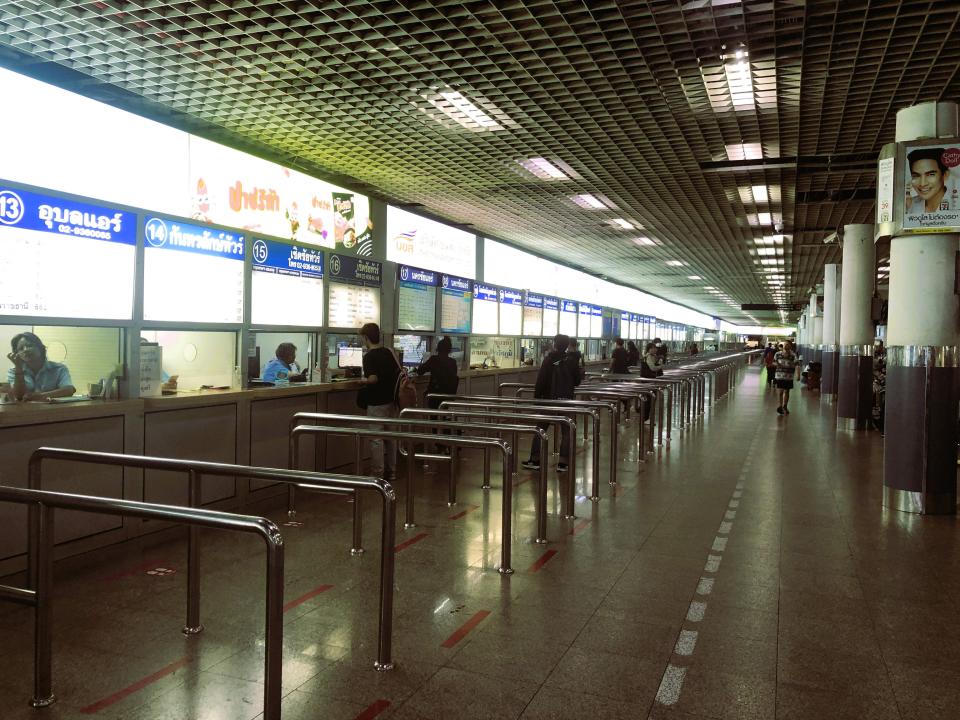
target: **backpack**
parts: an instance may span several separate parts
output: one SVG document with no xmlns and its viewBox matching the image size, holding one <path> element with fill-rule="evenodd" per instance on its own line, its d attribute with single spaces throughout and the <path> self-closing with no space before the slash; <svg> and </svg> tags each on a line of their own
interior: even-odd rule
<svg viewBox="0 0 960 720">
<path fill-rule="evenodd" d="M 575 357 L 572 368 L 569 355 L 556 361 L 552 364 L 551 377 L 551 391 L 550 396 L 554 399 L 573 399 L 576 385 L 574 378 L 579 376 L 579 371 Z"/>
<path fill-rule="evenodd" d="M 409 376 L 408 372 L 401 364 L 394 354 L 394 358 L 398 366 L 398 375 L 396 381 L 394 392 L 394 400 L 400 410 L 415 407 L 418 405 L 418 399 L 416 387 L 413 381 Z"/>
<path fill-rule="evenodd" d="M 585 367 L 583 355 L 579 352 L 565 354 L 564 359 L 567 363 L 574 387 L 580 385 L 585 376 Z"/>
</svg>

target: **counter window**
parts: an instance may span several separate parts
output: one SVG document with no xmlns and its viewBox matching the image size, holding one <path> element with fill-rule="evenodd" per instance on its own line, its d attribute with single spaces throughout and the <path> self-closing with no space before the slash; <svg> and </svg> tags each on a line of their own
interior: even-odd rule
<svg viewBox="0 0 960 720">
<path fill-rule="evenodd" d="M 407 367 L 417 367 L 428 358 L 431 352 L 432 344 L 432 338 L 426 336 L 414 335 L 395 335 L 393 338 L 393 346 L 400 356 L 402 360 L 402 364 Z"/>
<path fill-rule="evenodd" d="M 7 397 L 15 383 L 14 363 L 7 359 L 7 354 L 14 351 L 12 340 L 26 332 L 38 338 L 43 347 L 38 347 L 30 335 L 20 339 L 21 365 L 24 375 L 25 391 L 28 395 L 37 394 L 64 396 L 100 395 L 98 384 L 112 375 L 122 375 L 124 331 L 118 328 L 66 327 L 58 326 L 0 325 L 0 345 L 5 364 L 0 380 L 3 387 L 0 395 Z M 71 387 L 75 389 L 75 393 L 68 392 Z"/>
<path fill-rule="evenodd" d="M 519 363 L 517 355 L 517 338 L 490 336 L 472 336 L 470 342 L 470 368 L 487 368 L 491 367 L 506 368 L 518 367 Z"/>
<path fill-rule="evenodd" d="M 194 331 L 165 331 L 143 330 L 141 334 L 141 342 L 159 345 L 161 353 L 162 378 L 166 391 L 193 391 L 201 389 L 226 389 L 240 385 L 238 361 L 237 336 L 236 332 Z"/>
<path fill-rule="evenodd" d="M 269 332 L 254 332 L 252 340 L 252 344 L 248 351 L 248 377 L 252 385 L 256 381 L 274 384 L 283 384 L 284 372 L 289 382 L 314 382 L 315 364 L 314 337 L 313 333 Z"/>
</svg>

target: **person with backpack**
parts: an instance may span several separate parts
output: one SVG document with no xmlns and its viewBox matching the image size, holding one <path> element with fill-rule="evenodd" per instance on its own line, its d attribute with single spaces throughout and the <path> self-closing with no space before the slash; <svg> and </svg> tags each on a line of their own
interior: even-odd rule
<svg viewBox="0 0 960 720">
<path fill-rule="evenodd" d="M 579 341 L 575 338 L 569 338 L 567 354 L 569 360 L 572 367 L 576 369 L 573 376 L 574 380 L 574 386 L 579 386 L 585 376 L 585 362 L 583 354 L 579 349 Z"/>
<path fill-rule="evenodd" d="M 609 372 L 616 374 L 629 374 L 629 356 L 627 351 L 624 346 L 624 340 L 619 337 L 615 339 L 615 347 L 611 354 L 611 362 L 609 368 Z"/>
<path fill-rule="evenodd" d="M 573 399 L 576 385 L 575 378 L 579 370 L 576 356 L 567 352 L 570 341 L 568 335 L 559 334 L 554 337 L 553 348 L 545 357 L 538 372 L 534 392 L 534 399 Z M 571 438 L 568 427 L 563 425 L 561 431 L 560 461 L 557 466 L 558 473 L 567 471 L 568 466 L 565 461 L 568 456 Z M 533 440 L 529 459 L 521 464 L 526 470 L 540 470 L 540 439 L 537 435 Z M 537 424 L 542 429 L 548 429 L 548 424 Z"/>
<path fill-rule="evenodd" d="M 397 390 L 401 377 L 401 367 L 398 359 L 390 349 L 384 347 L 379 326 L 375 323 L 367 323 L 360 330 L 359 334 L 363 345 L 367 351 L 363 357 L 363 386 L 358 394 L 358 406 L 366 409 L 367 416 L 387 418 L 398 416 Z M 372 439 L 368 442 L 371 459 L 370 474 L 388 481 L 396 480 L 396 444 L 395 440 Z"/>
</svg>

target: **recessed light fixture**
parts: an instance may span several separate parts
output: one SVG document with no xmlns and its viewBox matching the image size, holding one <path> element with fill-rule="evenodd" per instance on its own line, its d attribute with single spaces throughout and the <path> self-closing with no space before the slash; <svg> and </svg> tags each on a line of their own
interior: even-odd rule
<svg viewBox="0 0 960 720">
<path fill-rule="evenodd" d="M 554 164 L 542 157 L 535 157 L 517 161 L 521 166 L 530 173 L 541 179 L 554 181 L 572 179 L 566 173 Z"/>
<path fill-rule="evenodd" d="M 626 220 L 622 218 L 614 218 L 606 221 L 609 225 L 622 229 L 629 230 L 636 229 L 635 225 Z"/>
<path fill-rule="evenodd" d="M 700 280 L 702 280 L 702 276 L 692 275 L 691 276 L 687 276 L 687 279 L 695 281 Z"/>
<path fill-rule="evenodd" d="M 742 143 L 740 144 L 730 144 L 725 146 L 726 152 L 729 160 L 733 161 L 740 160 L 760 159 L 764 156 L 761 143 Z"/>
<path fill-rule="evenodd" d="M 703 289 L 712 291 L 717 289 L 713 286 L 704 286 L 704 288 Z"/>
<path fill-rule="evenodd" d="M 636 245 L 647 246 L 655 245 L 656 241 L 648 237 L 644 236 L 639 236 L 641 237 L 634 238 L 633 241 Z"/>
<path fill-rule="evenodd" d="M 777 251 L 775 247 L 759 247 L 754 251 L 757 255 L 762 256 L 775 256 Z"/>
<path fill-rule="evenodd" d="M 675 260 L 669 260 L 671 261 L 666 261 L 666 265 L 674 267 L 679 267 L 687 265 L 685 264 L 687 263 L 681 261 Z"/>
<path fill-rule="evenodd" d="M 578 194 L 569 198 L 576 204 L 586 209 L 608 209 L 611 207 L 593 195 L 589 194 Z"/>
</svg>

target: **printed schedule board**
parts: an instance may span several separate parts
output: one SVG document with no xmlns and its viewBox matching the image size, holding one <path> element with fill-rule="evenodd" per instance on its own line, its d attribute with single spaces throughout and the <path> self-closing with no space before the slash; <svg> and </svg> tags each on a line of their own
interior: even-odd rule
<svg viewBox="0 0 960 720">
<path fill-rule="evenodd" d="M 603 311 L 601 306 L 590 306 L 590 315 L 591 319 L 590 326 L 590 338 L 602 338 L 603 334 Z"/>
<path fill-rule="evenodd" d="M 578 327 L 579 337 L 586 338 L 590 337 L 591 323 L 591 306 L 584 304 L 579 304 Z"/>
<path fill-rule="evenodd" d="M 523 309 L 522 291 L 502 288 L 499 292 L 499 334 L 504 335 L 520 335 L 522 331 Z"/>
<path fill-rule="evenodd" d="M 439 279 L 439 273 L 403 265 L 398 268 L 399 283 L 398 296 L 398 330 L 412 330 L 432 332 L 435 328 L 436 300 L 436 289 Z"/>
<path fill-rule="evenodd" d="M 555 298 L 544 297 L 543 326 L 542 337 L 552 337 L 559 333 L 559 300 Z"/>
<path fill-rule="evenodd" d="M 334 328 L 358 328 L 369 322 L 380 323 L 380 293 L 382 266 L 380 263 L 339 254 L 331 254 L 328 259 L 327 271 L 329 279 L 328 294 L 328 326 Z"/>
<path fill-rule="evenodd" d="M 154 321 L 175 321 L 221 323 L 243 323 L 244 267 L 244 236 L 233 232 L 156 217 L 147 217 L 144 226 L 145 247 L 144 256 L 144 319 Z"/>
<path fill-rule="evenodd" d="M 544 298 L 538 294 L 527 293 L 523 310 L 523 335 L 529 337 L 540 337 L 543 330 L 543 314 Z"/>
<path fill-rule="evenodd" d="M 441 283 L 441 332 L 460 333 L 471 333 L 473 282 L 466 278 L 447 275 L 443 275 Z"/>
<path fill-rule="evenodd" d="M 282 325 L 316 327 L 323 326 L 323 253 L 320 249 L 257 238 L 252 242 L 252 323 L 259 325 Z"/>
<path fill-rule="evenodd" d="M 477 283 L 474 286 L 473 319 L 473 333 L 480 335 L 498 335 L 499 308 L 497 288 Z"/>
<path fill-rule="evenodd" d="M 136 215 L 122 211 L 29 192 L 0 185 L 0 249 L 3 259 L 3 269 L 0 273 L 0 315 L 119 320 L 132 319 L 136 238 Z"/>
</svg>

